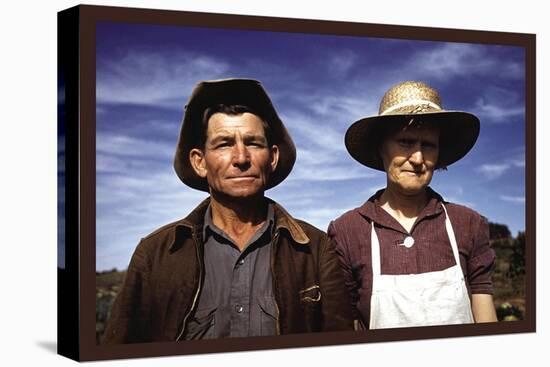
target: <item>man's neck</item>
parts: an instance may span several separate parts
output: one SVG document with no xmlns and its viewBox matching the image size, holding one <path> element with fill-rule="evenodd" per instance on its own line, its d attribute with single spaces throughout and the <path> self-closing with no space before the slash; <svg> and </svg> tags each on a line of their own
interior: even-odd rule
<svg viewBox="0 0 550 367">
<path fill-rule="evenodd" d="M 210 204 L 213 224 L 225 232 L 235 243 L 239 248 L 242 251 L 250 239 L 265 222 L 267 215 L 268 200 L 262 195 L 255 198 L 237 200 L 233 199 L 229 200 L 225 198 L 214 195 L 212 195 Z"/>
</svg>

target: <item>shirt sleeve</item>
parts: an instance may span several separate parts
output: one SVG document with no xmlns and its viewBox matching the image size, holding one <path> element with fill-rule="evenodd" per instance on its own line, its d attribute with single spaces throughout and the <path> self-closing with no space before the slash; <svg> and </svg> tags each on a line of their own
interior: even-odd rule
<svg viewBox="0 0 550 367">
<path fill-rule="evenodd" d="M 352 310 L 352 315 L 354 320 L 362 320 L 356 308 L 358 297 L 357 281 L 356 283 L 353 273 L 352 264 L 348 248 L 341 240 L 339 230 L 333 221 L 329 225 L 327 232 L 333 248 L 334 247 L 336 256 L 344 278 L 344 283 L 349 293 Z"/>
<path fill-rule="evenodd" d="M 472 249 L 468 258 L 467 265 L 467 278 L 470 288 L 471 294 L 493 294 L 493 285 L 491 277 L 495 264 L 495 251 L 490 247 L 489 238 L 489 225 L 487 219 L 477 214 L 477 218 L 472 220 L 472 231 L 473 235 L 472 242 Z"/>
</svg>

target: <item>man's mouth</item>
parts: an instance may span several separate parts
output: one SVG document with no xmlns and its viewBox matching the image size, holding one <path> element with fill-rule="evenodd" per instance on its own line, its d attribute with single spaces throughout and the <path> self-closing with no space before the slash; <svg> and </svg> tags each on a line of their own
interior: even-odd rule
<svg viewBox="0 0 550 367">
<path fill-rule="evenodd" d="M 232 176 L 228 177 L 228 179 L 232 179 L 236 180 L 241 179 L 253 179 L 257 178 L 257 176 L 251 175 L 243 175 L 241 176 Z"/>
</svg>

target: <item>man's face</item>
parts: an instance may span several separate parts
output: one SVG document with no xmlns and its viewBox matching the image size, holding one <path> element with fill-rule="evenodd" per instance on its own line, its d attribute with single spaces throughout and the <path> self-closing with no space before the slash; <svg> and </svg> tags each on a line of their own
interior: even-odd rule
<svg viewBox="0 0 550 367">
<path fill-rule="evenodd" d="M 246 112 L 240 115 L 229 115 L 222 113 L 214 113 L 208 121 L 207 135 L 204 150 L 195 149 L 191 150 L 190 155 L 191 162 L 197 174 L 202 177 L 207 179 L 211 194 L 221 194 L 229 197 L 238 198 L 252 197 L 263 193 L 267 184 L 269 176 L 277 164 L 279 155 L 278 146 L 269 147 L 266 139 L 262 121 L 257 115 Z"/>
<path fill-rule="evenodd" d="M 392 189 L 405 195 L 415 195 L 421 193 L 429 184 L 432 178 L 434 169 L 437 163 L 439 152 L 439 130 L 435 128 L 415 128 L 413 127 L 406 130 L 401 130 L 386 138 L 382 146 L 381 153 L 384 166 L 387 176 L 387 186 Z"/>
</svg>

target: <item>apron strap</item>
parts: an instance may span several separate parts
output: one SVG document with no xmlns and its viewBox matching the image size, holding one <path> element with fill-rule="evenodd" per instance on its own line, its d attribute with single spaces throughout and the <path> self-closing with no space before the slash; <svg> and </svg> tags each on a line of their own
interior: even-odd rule
<svg viewBox="0 0 550 367">
<path fill-rule="evenodd" d="M 371 220 L 371 258 L 373 277 L 381 276 L 380 247 L 378 237 L 375 231 L 374 221 Z"/>
<path fill-rule="evenodd" d="M 460 259 L 458 247 L 455 235 L 445 206 L 442 202 L 441 204 L 442 206 L 446 216 L 445 223 L 446 229 L 451 245 L 456 264 L 460 267 Z"/>
</svg>

